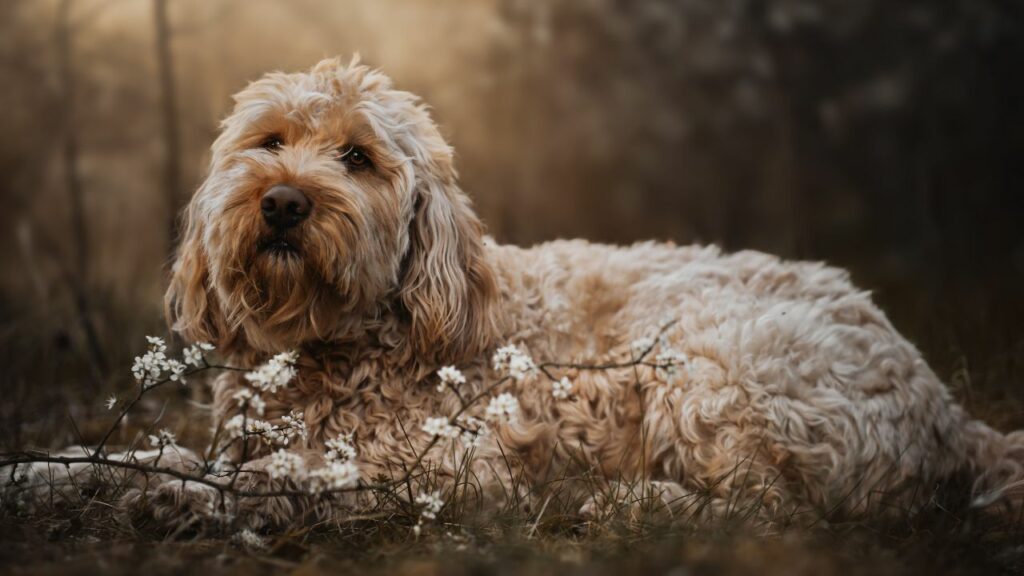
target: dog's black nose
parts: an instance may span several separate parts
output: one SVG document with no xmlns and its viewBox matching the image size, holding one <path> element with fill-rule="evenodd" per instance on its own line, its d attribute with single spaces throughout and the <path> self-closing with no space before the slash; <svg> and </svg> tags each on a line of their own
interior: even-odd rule
<svg viewBox="0 0 1024 576">
<path fill-rule="evenodd" d="M 298 189 L 290 185 L 278 184 L 266 191 L 261 200 L 261 211 L 264 219 L 268 225 L 276 229 L 286 229 L 296 226 L 308 217 L 311 211 L 312 205 L 308 198 Z"/>
</svg>

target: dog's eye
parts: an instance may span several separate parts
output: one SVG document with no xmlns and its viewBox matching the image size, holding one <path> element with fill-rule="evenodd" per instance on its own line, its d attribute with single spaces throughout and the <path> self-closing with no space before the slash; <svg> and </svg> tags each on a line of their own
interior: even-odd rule
<svg viewBox="0 0 1024 576">
<path fill-rule="evenodd" d="M 357 146 L 351 146 L 340 150 L 338 159 L 345 163 L 350 169 L 355 170 L 365 168 L 370 166 L 371 162 L 366 152 L 361 148 Z"/>
<path fill-rule="evenodd" d="M 271 135 L 263 140 L 260 144 L 259 147 L 266 150 L 275 151 L 280 149 L 283 144 L 282 138 L 276 135 Z"/>
</svg>

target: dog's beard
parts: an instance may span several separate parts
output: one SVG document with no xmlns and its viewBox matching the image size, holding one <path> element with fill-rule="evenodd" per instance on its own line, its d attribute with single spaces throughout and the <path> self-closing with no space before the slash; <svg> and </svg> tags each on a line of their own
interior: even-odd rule
<svg viewBox="0 0 1024 576">
<path fill-rule="evenodd" d="M 292 348 L 302 342 L 315 339 L 327 339 L 338 325 L 340 316 L 350 307 L 339 288 L 327 279 L 336 274 L 335 269 L 346 266 L 338 258 L 315 254 L 306 235 L 310 232 L 304 229 L 302 234 L 273 234 L 254 225 L 249 233 L 236 233 L 234 245 L 229 247 L 223 258 L 225 265 L 217 282 L 229 323 L 234 329 L 243 331 L 251 346 L 268 351 L 279 351 Z"/>
<path fill-rule="evenodd" d="M 250 346 L 269 352 L 288 350 L 310 341 L 340 339 L 361 324 L 360 319 L 373 314 L 394 281 L 398 259 L 366 252 L 365 247 L 371 243 L 353 227 L 346 228 L 335 219 L 322 232 L 313 221 L 305 223 L 298 229 L 282 234 L 275 234 L 256 224 L 247 232 L 234 232 L 233 243 L 223 255 L 224 265 L 217 283 L 230 325 L 244 334 Z"/>
</svg>

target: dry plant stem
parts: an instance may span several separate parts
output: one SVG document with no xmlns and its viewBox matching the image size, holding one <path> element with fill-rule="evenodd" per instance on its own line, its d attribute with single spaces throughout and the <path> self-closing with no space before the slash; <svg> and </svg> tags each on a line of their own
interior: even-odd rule
<svg viewBox="0 0 1024 576">
<path fill-rule="evenodd" d="M 155 382 L 149 383 L 148 377 L 140 381 L 138 394 L 122 409 L 118 416 L 106 432 L 93 452 L 93 457 L 98 457 L 108 441 L 123 420 L 131 410 L 143 397 L 147 393 L 171 381 L 171 377 L 167 377 Z M 209 370 L 214 369 L 245 372 L 246 370 L 233 367 L 217 365 L 211 365 L 204 360 L 204 365 L 183 373 L 182 377 L 189 376 Z"/>
</svg>

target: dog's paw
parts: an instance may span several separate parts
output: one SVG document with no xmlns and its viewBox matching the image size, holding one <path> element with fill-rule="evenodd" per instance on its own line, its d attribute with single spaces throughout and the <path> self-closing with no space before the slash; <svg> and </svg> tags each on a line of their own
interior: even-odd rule
<svg viewBox="0 0 1024 576">
<path fill-rule="evenodd" d="M 143 521 L 165 530 L 172 534 L 195 533 L 221 529 L 231 523 L 234 501 L 230 496 L 215 487 L 196 482 L 168 481 L 147 490 L 143 488 L 134 488 L 125 493 L 120 501 L 122 509 L 136 522 Z"/>
</svg>

